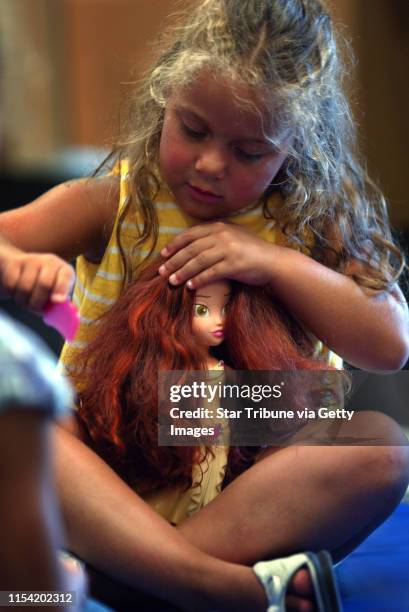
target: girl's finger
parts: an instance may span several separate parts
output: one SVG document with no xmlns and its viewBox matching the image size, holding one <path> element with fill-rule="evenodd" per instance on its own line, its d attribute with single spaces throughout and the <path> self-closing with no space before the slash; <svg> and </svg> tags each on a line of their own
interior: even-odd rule
<svg viewBox="0 0 409 612">
<path fill-rule="evenodd" d="M 52 292 L 50 300 L 54 303 L 65 302 L 69 297 L 73 288 L 75 280 L 75 274 L 74 269 L 68 264 L 61 267 L 58 271 L 55 283 Z"/>
<path fill-rule="evenodd" d="M 197 275 L 187 281 L 187 287 L 190 289 L 195 290 L 208 284 L 223 279 L 229 278 L 226 267 L 223 261 L 221 260 Z"/>
<path fill-rule="evenodd" d="M 201 238 L 208 236 L 213 233 L 216 232 L 225 227 L 225 224 L 221 222 L 217 222 L 213 223 L 204 223 L 190 228 L 179 234 L 165 247 L 161 250 L 161 255 L 168 258 L 178 251 L 182 249 L 191 243 Z"/>
<path fill-rule="evenodd" d="M 42 311 L 44 306 L 49 299 L 54 284 L 57 271 L 52 267 L 45 266 L 40 269 L 34 288 L 27 305 L 31 310 L 38 311 Z"/>
<path fill-rule="evenodd" d="M 213 266 L 224 258 L 223 254 L 217 249 L 212 249 L 199 253 L 196 257 L 191 259 L 180 269 L 169 277 L 169 282 L 174 285 L 179 285 L 195 277 L 202 272 Z"/>
<path fill-rule="evenodd" d="M 159 273 L 164 276 L 168 276 L 178 271 L 183 268 L 183 266 L 196 257 L 215 246 L 215 240 L 209 236 L 196 240 L 177 252 L 159 268 Z"/>
<path fill-rule="evenodd" d="M 10 297 L 14 295 L 20 276 L 22 272 L 22 264 L 14 262 L 5 266 L 1 278 L 1 282 L 7 296 Z"/>
<path fill-rule="evenodd" d="M 25 308 L 27 307 L 31 298 L 39 273 L 39 268 L 31 266 L 24 266 L 21 268 L 21 272 L 16 285 L 16 290 L 14 294 L 15 300 L 18 305 Z"/>
</svg>

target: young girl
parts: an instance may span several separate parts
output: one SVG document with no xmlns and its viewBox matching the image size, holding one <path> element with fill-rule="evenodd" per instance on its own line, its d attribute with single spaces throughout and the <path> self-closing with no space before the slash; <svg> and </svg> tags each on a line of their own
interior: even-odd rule
<svg viewBox="0 0 409 612">
<path fill-rule="evenodd" d="M 392 241 L 383 198 L 358 161 L 355 151 L 355 130 L 340 82 L 342 74 L 331 20 L 320 0 L 204 0 L 191 6 L 185 22 L 177 25 L 157 62 L 131 101 L 129 121 L 110 158 L 112 170 L 107 176 L 61 185 L 27 206 L 0 216 L 0 230 L 4 237 L 0 247 L 1 283 L 5 291 L 30 308 L 41 310 L 47 300 L 65 301 L 75 279 L 67 260 L 78 255 L 75 298 L 81 310 L 81 327 L 77 341 L 61 357 L 68 372 L 75 372 L 76 357 L 92 337 L 96 321 L 118 298 L 124 284 L 139 273 L 142 262 L 160 250 L 166 259 L 160 273 L 174 285 L 185 283 L 195 290 L 222 277 L 265 288 L 281 302 L 316 341 L 316 357 L 336 366 L 342 363 L 338 355 L 358 367 L 374 370 L 400 369 L 406 360 L 409 348 L 407 307 L 397 282 L 404 265 L 402 255 Z M 237 609 L 263 607 L 249 568 L 227 565 L 226 560 L 244 564 L 308 548 L 329 548 L 337 560 L 349 552 L 392 511 L 404 491 L 408 476 L 408 456 L 400 430 L 380 414 L 374 421 L 391 447 L 291 447 L 268 451 L 262 459 L 238 477 L 209 504 L 173 528 L 156 515 L 80 442 L 65 432 L 58 431 L 61 497 L 74 551 L 120 579 L 155 590 L 174 601 L 194 602 L 195 610 L 208 601 Z M 304 594 L 308 576 L 299 571 L 292 584 L 293 598 Z M 214 570 L 223 578 L 215 588 Z"/>
</svg>

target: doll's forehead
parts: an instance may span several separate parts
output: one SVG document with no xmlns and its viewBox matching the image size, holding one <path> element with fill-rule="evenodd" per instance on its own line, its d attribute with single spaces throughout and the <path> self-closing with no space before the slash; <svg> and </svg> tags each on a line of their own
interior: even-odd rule
<svg viewBox="0 0 409 612">
<path fill-rule="evenodd" d="M 203 300 L 215 300 L 226 301 L 229 299 L 231 292 L 231 284 L 227 281 L 219 281 L 205 285 L 197 290 L 195 298 Z"/>
</svg>

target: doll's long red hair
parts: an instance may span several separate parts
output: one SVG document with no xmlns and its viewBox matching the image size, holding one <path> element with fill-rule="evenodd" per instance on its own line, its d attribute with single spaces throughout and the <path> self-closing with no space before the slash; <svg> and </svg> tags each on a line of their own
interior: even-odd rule
<svg viewBox="0 0 409 612">
<path fill-rule="evenodd" d="M 126 288 L 117 302 L 98 323 L 96 335 L 82 355 L 73 376 L 79 398 L 78 420 L 89 443 L 129 484 L 137 487 L 140 492 L 173 484 L 188 488 L 192 483 L 192 465 L 204 458 L 199 456 L 197 447 L 160 447 L 157 442 L 157 378 L 159 370 L 203 370 L 207 367 L 191 332 L 194 298 L 194 293 L 183 287 L 173 287 L 157 273 L 163 260 L 158 258 L 142 271 L 138 279 Z M 311 343 L 298 323 L 273 301 L 266 289 L 233 283 L 225 323 L 225 339 L 222 350 L 227 365 L 236 370 L 277 370 L 320 369 L 327 367 L 311 358 Z M 231 447 L 229 453 L 228 479 L 230 480 L 253 462 L 260 449 Z"/>
</svg>

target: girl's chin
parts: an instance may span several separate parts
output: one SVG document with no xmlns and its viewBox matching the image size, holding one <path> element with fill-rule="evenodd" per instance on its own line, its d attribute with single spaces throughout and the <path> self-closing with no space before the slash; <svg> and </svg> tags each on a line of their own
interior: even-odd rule
<svg viewBox="0 0 409 612">
<path fill-rule="evenodd" d="M 223 199 L 212 202 L 204 202 L 196 199 L 188 192 L 187 188 L 182 189 L 176 194 L 176 198 L 181 209 L 190 216 L 202 221 L 208 221 L 216 218 L 223 217 L 229 214 L 229 211 L 226 211 Z"/>
</svg>

